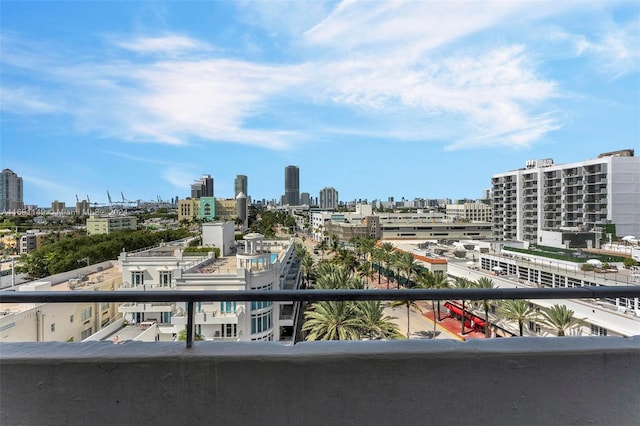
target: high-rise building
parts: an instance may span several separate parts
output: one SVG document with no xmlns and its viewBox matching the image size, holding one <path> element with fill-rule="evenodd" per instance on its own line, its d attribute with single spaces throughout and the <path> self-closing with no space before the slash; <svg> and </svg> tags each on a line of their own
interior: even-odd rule
<svg viewBox="0 0 640 426">
<path fill-rule="evenodd" d="M 214 197 L 214 181 L 211 175 L 203 175 L 200 179 L 196 180 L 191 186 L 191 198 L 198 199 L 204 197 Z"/>
<path fill-rule="evenodd" d="M 623 150 L 602 154 L 598 158 L 568 164 L 556 165 L 552 159 L 528 160 L 524 168 L 494 175 L 492 181 L 493 237 L 500 240 L 514 239 L 540 243 L 543 231 L 596 231 L 606 225 L 615 224 L 617 235 L 640 235 L 640 191 L 640 157 L 634 157 L 634 150 Z"/>
<path fill-rule="evenodd" d="M 23 195 L 23 179 L 20 177 L 10 169 L 4 169 L 0 177 L 0 212 L 4 211 L 22 209 L 24 208 Z"/>
<path fill-rule="evenodd" d="M 302 192 L 300 195 L 300 204 L 310 206 L 311 204 L 310 194 L 307 192 Z"/>
<path fill-rule="evenodd" d="M 51 203 L 51 211 L 55 213 L 64 212 L 66 207 L 66 203 L 65 202 L 61 202 L 57 200 L 56 200 Z"/>
<path fill-rule="evenodd" d="M 325 187 L 320 191 L 319 198 L 319 207 L 322 209 L 333 209 L 337 208 L 338 204 L 338 192 L 332 187 Z"/>
<path fill-rule="evenodd" d="M 234 197 L 236 197 L 241 193 L 242 193 L 246 196 L 248 196 L 248 179 L 246 175 L 237 175 L 235 179 L 234 192 Z"/>
<path fill-rule="evenodd" d="M 300 205 L 299 177 L 299 168 L 296 166 L 290 165 L 285 168 L 285 187 L 284 204 L 295 206 Z"/>
</svg>

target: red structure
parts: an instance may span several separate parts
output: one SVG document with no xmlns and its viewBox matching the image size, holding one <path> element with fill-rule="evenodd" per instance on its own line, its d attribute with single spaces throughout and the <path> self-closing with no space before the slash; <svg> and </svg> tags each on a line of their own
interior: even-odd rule
<svg viewBox="0 0 640 426">
<path fill-rule="evenodd" d="M 483 332 L 485 331 L 485 320 L 466 310 L 464 312 L 464 325 L 465 327 L 473 329 L 474 331 Z M 463 313 L 462 306 L 454 302 L 447 302 L 444 304 L 445 310 L 446 308 L 449 313 L 448 317 L 452 317 L 462 321 Z"/>
</svg>

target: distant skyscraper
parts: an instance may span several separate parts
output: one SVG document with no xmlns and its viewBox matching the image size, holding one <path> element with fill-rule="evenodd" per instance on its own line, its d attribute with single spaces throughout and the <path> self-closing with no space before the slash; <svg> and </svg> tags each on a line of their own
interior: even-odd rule
<svg viewBox="0 0 640 426">
<path fill-rule="evenodd" d="M 204 175 L 200 178 L 191 185 L 191 198 L 198 199 L 204 197 L 214 197 L 214 181 L 211 175 Z"/>
<path fill-rule="evenodd" d="M 337 208 L 338 204 L 338 192 L 332 187 L 325 187 L 320 191 L 319 198 L 319 207 L 323 209 L 333 209 Z"/>
<path fill-rule="evenodd" d="M 285 168 L 285 187 L 284 204 L 291 205 L 300 205 L 299 178 L 299 167 L 290 165 Z"/>
<path fill-rule="evenodd" d="M 23 179 L 9 169 L 3 169 L 0 179 L 0 212 L 9 210 L 24 209 L 23 194 Z"/>
<path fill-rule="evenodd" d="M 302 192 L 300 195 L 300 204 L 303 205 L 311 205 L 310 202 L 310 194 L 306 192 Z"/>
<path fill-rule="evenodd" d="M 246 175 L 237 175 L 235 179 L 235 192 L 234 196 L 237 197 L 241 192 L 246 196 L 248 196 L 248 180 Z"/>
</svg>

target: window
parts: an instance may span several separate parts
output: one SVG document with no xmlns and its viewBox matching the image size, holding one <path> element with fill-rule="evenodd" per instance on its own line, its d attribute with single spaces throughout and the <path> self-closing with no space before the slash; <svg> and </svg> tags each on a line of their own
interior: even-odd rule
<svg viewBox="0 0 640 426">
<path fill-rule="evenodd" d="M 598 325 L 591 324 L 591 335 L 600 336 L 607 336 L 607 334 L 608 330 L 605 328 L 597 326 Z"/>
<path fill-rule="evenodd" d="M 69 319 L 70 323 L 72 323 L 74 322 L 74 315 L 70 315 L 70 321 Z"/>
<path fill-rule="evenodd" d="M 537 334 L 540 333 L 541 329 L 540 325 L 536 323 L 533 321 L 529 321 L 529 329 L 533 332 Z"/>
<path fill-rule="evenodd" d="M 109 303 L 107 302 L 102 302 L 101 305 L 101 311 L 104 311 L 109 309 Z"/>
<path fill-rule="evenodd" d="M 221 312 L 224 313 L 235 313 L 236 309 L 236 302 L 221 302 Z"/>
<path fill-rule="evenodd" d="M 223 328 L 223 337 L 236 337 L 237 335 L 237 325 L 235 324 L 225 324 Z"/>
<path fill-rule="evenodd" d="M 51 332 L 55 332 L 55 323 L 52 323 L 50 327 L 51 328 Z"/>
<path fill-rule="evenodd" d="M 272 302 L 270 301 L 260 301 L 258 302 L 252 302 L 251 306 L 251 310 L 257 310 L 266 308 L 272 305 Z"/>
<path fill-rule="evenodd" d="M 252 315 L 251 320 L 251 333 L 254 334 L 261 333 L 268 330 L 272 327 L 272 312 L 271 311 L 256 315 Z"/>
<path fill-rule="evenodd" d="M 81 332 L 81 339 L 83 340 L 87 338 L 92 335 L 92 328 L 90 327 Z"/>
<path fill-rule="evenodd" d="M 81 314 L 81 321 L 83 321 L 84 322 L 89 320 L 92 316 L 92 307 L 88 307 L 83 310 Z"/>
<path fill-rule="evenodd" d="M 140 285 L 144 285 L 144 272 L 142 271 L 136 271 L 131 273 L 131 281 L 132 285 L 136 286 Z"/>
<path fill-rule="evenodd" d="M 160 286 L 163 287 L 169 287 L 171 286 L 172 278 L 172 272 L 170 271 L 162 271 L 159 276 L 160 280 Z"/>
</svg>

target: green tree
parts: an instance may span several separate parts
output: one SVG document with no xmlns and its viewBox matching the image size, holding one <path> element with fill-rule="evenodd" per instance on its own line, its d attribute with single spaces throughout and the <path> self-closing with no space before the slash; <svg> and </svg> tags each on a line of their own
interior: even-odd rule
<svg viewBox="0 0 640 426">
<path fill-rule="evenodd" d="M 485 315 L 485 337 L 489 337 L 489 329 L 490 323 L 488 314 L 491 304 L 491 299 L 483 299 L 481 301 Z M 482 277 L 473 283 L 473 287 L 484 289 L 495 289 L 496 287 L 494 283 L 490 278 Z"/>
<path fill-rule="evenodd" d="M 412 253 L 406 252 L 398 252 L 395 264 L 399 271 L 401 271 L 404 273 L 406 280 L 406 287 L 411 287 L 412 283 L 411 279 L 414 273 L 418 273 L 419 267 Z M 398 289 L 400 285 L 399 275 L 398 278 Z"/>
<path fill-rule="evenodd" d="M 391 270 L 391 266 L 393 258 L 392 256 L 394 252 L 394 247 L 392 243 L 386 242 L 382 243 L 380 247 L 382 251 L 382 257 L 385 266 L 387 278 L 387 289 L 389 289 L 389 274 Z"/>
<path fill-rule="evenodd" d="M 314 261 L 312 257 L 309 253 L 305 253 L 301 260 L 301 266 L 302 272 L 306 278 L 306 285 L 309 286 L 310 281 L 310 277 L 314 270 L 315 266 Z"/>
<path fill-rule="evenodd" d="M 542 323 L 553 330 L 557 336 L 565 336 L 568 331 L 584 324 L 583 320 L 574 318 L 574 311 L 567 308 L 566 305 L 561 305 L 555 304 L 552 306 L 547 308 L 543 308 L 540 312 L 542 316 Z"/>
<path fill-rule="evenodd" d="M 186 326 L 185 328 L 181 330 L 178 334 L 177 339 L 179 341 L 186 341 L 187 339 L 187 333 Z M 195 333 L 194 336 L 194 341 L 204 341 L 203 337 L 199 334 Z"/>
<path fill-rule="evenodd" d="M 397 325 L 393 322 L 396 318 L 384 314 L 384 310 L 380 301 L 360 301 L 355 304 L 357 315 L 357 319 L 361 337 L 372 339 L 383 339 L 387 338 L 396 339 L 402 336 L 398 329 Z"/>
<path fill-rule="evenodd" d="M 350 271 L 355 271 L 358 265 L 358 261 L 354 253 L 347 249 L 343 248 L 338 248 L 335 253 L 337 254 L 332 258 L 332 262 L 338 265 L 344 266 L 346 268 Z"/>
<path fill-rule="evenodd" d="M 414 309 L 421 313 L 422 313 L 422 309 L 420 307 L 415 301 L 411 300 L 397 300 L 391 302 L 390 306 L 394 308 L 399 307 L 406 307 L 407 311 L 407 339 L 410 339 L 410 313 L 411 309 Z"/>
<path fill-rule="evenodd" d="M 360 338 L 361 322 L 355 314 L 355 304 L 344 301 L 321 301 L 313 304 L 311 310 L 305 311 L 305 322 L 301 329 L 310 333 L 306 336 L 306 340 L 356 340 Z"/>
<path fill-rule="evenodd" d="M 453 283 L 452 282 L 452 287 L 458 289 L 462 289 L 471 288 L 473 285 L 471 281 L 466 278 L 462 277 L 457 277 Z M 461 334 L 465 335 L 465 325 L 464 327 L 465 321 L 465 300 L 463 299 L 461 300 L 462 308 Z"/>
<path fill-rule="evenodd" d="M 437 271 L 433 273 L 427 269 L 423 269 L 417 276 L 418 283 L 418 287 L 430 289 L 441 289 L 449 287 L 449 282 L 447 277 L 442 271 Z M 432 310 L 434 317 L 432 338 L 435 338 L 437 331 L 437 323 L 440 319 L 440 300 L 437 301 L 437 310 L 436 307 L 436 301 L 431 300 Z"/>
<path fill-rule="evenodd" d="M 507 300 L 501 304 L 498 311 L 500 316 L 506 319 L 516 321 L 518 322 L 519 330 L 519 336 L 523 336 L 524 322 L 529 320 L 535 316 L 535 311 L 530 306 L 529 302 L 525 300 Z"/>
</svg>

